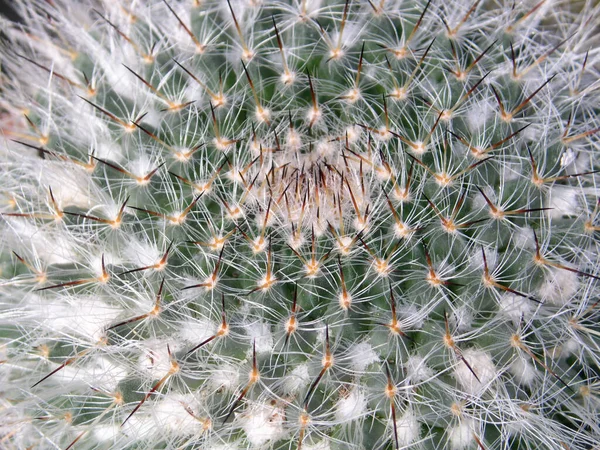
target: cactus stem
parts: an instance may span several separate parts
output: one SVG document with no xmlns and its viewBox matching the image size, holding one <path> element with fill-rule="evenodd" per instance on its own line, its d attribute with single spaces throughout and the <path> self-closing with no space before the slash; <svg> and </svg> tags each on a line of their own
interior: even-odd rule
<svg viewBox="0 0 600 450">
<path fill-rule="evenodd" d="M 247 45 L 242 32 L 241 28 L 233 10 L 230 0 L 226 0 L 233 19 L 235 28 L 240 41 L 241 46 L 243 51 L 242 52 L 242 58 L 247 62 L 251 60 L 254 56 L 254 51 L 250 49 Z"/>
<path fill-rule="evenodd" d="M 173 359 L 171 353 L 170 349 L 168 349 L 169 358 L 171 359 L 169 371 L 158 381 L 136 406 L 133 410 L 120 425 L 121 429 L 125 424 L 141 407 L 148 399 L 152 394 L 158 391 L 165 382 L 171 377 L 179 372 L 180 368 L 179 364 Z"/>
<path fill-rule="evenodd" d="M 531 295 L 525 294 L 509 287 L 505 286 L 501 284 L 490 274 L 487 262 L 485 251 L 482 246 L 482 253 L 484 265 L 483 283 L 484 287 L 489 288 L 493 287 L 533 301 L 539 304 L 543 303 Z"/>
<path fill-rule="evenodd" d="M 157 271 L 162 271 L 166 267 L 168 260 L 169 254 L 171 250 L 173 245 L 173 240 L 167 248 L 165 252 L 161 258 L 158 262 L 152 265 L 137 268 L 122 272 L 118 274 L 119 276 L 147 270 L 153 269 Z"/>
<path fill-rule="evenodd" d="M 443 18 L 443 22 L 447 30 L 446 36 L 450 39 L 454 39 L 458 33 L 460 29 L 466 22 L 477 7 L 481 0 L 476 0 L 471 7 L 454 28 L 450 29 L 446 21 Z"/>
<path fill-rule="evenodd" d="M 29 62 L 39 68 L 45 71 L 51 75 L 51 77 L 56 77 L 72 86 L 87 92 L 87 94 L 92 98 L 95 94 L 95 90 L 92 90 L 89 86 L 86 90 L 86 87 L 80 83 L 73 80 L 55 71 L 47 67 L 32 59 L 18 53 L 16 53 L 16 57 L 17 56 Z"/>
<path fill-rule="evenodd" d="M 33 388 L 37 386 L 64 368 L 70 365 L 93 350 L 94 350 L 94 347 L 90 347 L 81 351 L 74 356 L 69 358 L 55 369 L 31 386 Z M 102 345 L 106 342 L 104 337 L 98 344 Z"/>
<path fill-rule="evenodd" d="M 320 381 L 324 375 L 334 364 L 334 359 L 330 349 L 329 333 L 329 329 L 328 324 L 326 324 L 325 333 L 324 354 L 322 360 L 322 368 L 318 375 L 313 382 L 308 390 L 303 402 L 304 408 L 306 410 L 313 394 Z"/>
<path fill-rule="evenodd" d="M 538 364 L 554 377 L 568 389 L 571 390 L 570 386 L 560 377 L 529 348 L 522 340 L 519 334 L 513 334 L 510 339 L 510 343 L 513 348 L 521 350 L 525 352 L 529 356 Z"/>
<path fill-rule="evenodd" d="M 257 383 L 260 379 L 260 373 L 257 365 L 256 352 L 256 343 L 254 339 L 253 343 L 252 358 L 252 368 L 249 374 L 249 378 L 248 382 L 244 388 L 231 407 L 228 413 L 222 423 L 226 423 L 237 407 L 249 391 L 253 385 Z"/>
<path fill-rule="evenodd" d="M 96 157 L 91 157 L 95 160 L 123 174 L 135 180 L 139 186 L 143 186 L 147 185 L 156 173 L 166 162 L 161 163 L 155 168 L 143 176 L 138 176 L 122 168 L 117 165 L 104 160 L 100 159 Z"/>
<path fill-rule="evenodd" d="M 511 34 L 515 31 L 516 28 L 536 12 L 546 1 L 547 0 L 541 0 L 522 16 L 506 28 L 506 33 Z"/>
<path fill-rule="evenodd" d="M 578 75 L 576 83 L 574 88 L 572 88 L 572 95 L 577 95 L 581 93 L 580 88 L 581 83 L 586 67 L 588 59 L 589 54 L 589 50 L 587 50 L 582 65 L 581 69 Z"/>
<path fill-rule="evenodd" d="M 473 375 L 477 381 L 481 383 L 481 381 L 476 373 L 472 367 L 467 361 L 465 357 L 463 356 L 461 351 L 456 344 L 451 334 L 448 319 L 447 311 L 444 311 L 444 315 L 445 333 L 443 340 L 445 346 L 452 350 L 457 357 L 461 360 Z"/>
<path fill-rule="evenodd" d="M 215 334 L 200 343 L 187 352 L 185 356 L 188 356 L 212 341 L 217 338 L 227 336 L 229 333 L 230 327 L 226 319 L 225 306 L 224 294 L 222 292 L 221 297 L 221 323 L 218 328 Z"/>
<path fill-rule="evenodd" d="M 204 43 L 203 45 L 192 32 L 189 27 L 185 25 L 185 24 L 172 8 L 166 0 L 163 1 L 167 7 L 174 16 L 181 26 L 192 40 L 196 48 L 196 54 L 203 54 L 207 47 Z"/>
</svg>

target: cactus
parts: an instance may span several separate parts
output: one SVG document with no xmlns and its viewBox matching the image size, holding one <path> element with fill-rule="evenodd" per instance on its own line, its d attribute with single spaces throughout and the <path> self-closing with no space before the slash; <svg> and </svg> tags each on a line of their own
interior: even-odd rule
<svg viewBox="0 0 600 450">
<path fill-rule="evenodd" d="M 592 1 L 426 0 L 142 0 L 17 0 L 18 23 L 2 19 L 0 107 L 0 213 L 0 447 L 7 448 L 400 449 L 592 449 L 600 440 L 599 213 L 599 6 Z"/>
</svg>

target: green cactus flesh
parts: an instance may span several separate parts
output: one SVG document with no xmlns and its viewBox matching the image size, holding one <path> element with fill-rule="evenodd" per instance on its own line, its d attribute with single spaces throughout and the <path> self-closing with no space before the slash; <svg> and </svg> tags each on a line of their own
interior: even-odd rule
<svg viewBox="0 0 600 450">
<path fill-rule="evenodd" d="M 0 448 L 349 449 L 591 449 L 600 442 L 599 209 L 599 8 L 593 1 L 557 1 L 289 0 L 148 0 L 16 1 L 17 24 L 2 18 L 0 106 Z"/>
</svg>

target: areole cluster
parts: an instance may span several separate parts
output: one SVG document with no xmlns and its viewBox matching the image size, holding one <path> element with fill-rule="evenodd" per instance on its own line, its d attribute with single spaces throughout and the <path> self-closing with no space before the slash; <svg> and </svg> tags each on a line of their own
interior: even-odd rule
<svg viewBox="0 0 600 450">
<path fill-rule="evenodd" d="M 592 449 L 600 440 L 600 265 L 599 260 L 600 6 L 591 1 L 428 0 L 17 0 L 18 24 L 0 18 L 0 448 L 339 449 Z"/>
</svg>

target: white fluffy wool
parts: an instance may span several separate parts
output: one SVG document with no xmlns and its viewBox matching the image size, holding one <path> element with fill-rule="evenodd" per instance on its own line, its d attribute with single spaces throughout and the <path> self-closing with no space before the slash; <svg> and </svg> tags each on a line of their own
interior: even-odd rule
<svg viewBox="0 0 600 450">
<path fill-rule="evenodd" d="M 466 392 L 472 395 L 480 393 L 491 381 L 495 379 L 497 375 L 497 371 L 493 361 L 489 353 L 476 349 L 468 349 L 462 352 L 463 357 L 477 375 L 477 379 L 461 358 L 455 368 L 454 375 L 457 381 Z"/>
<path fill-rule="evenodd" d="M 159 126 L 163 117 L 160 111 L 154 107 L 153 107 L 148 104 L 148 113 L 143 118 L 142 123 L 151 127 L 155 128 Z M 135 173 L 137 172 L 132 172 Z"/>
<path fill-rule="evenodd" d="M 513 376 L 514 380 L 518 383 L 525 386 L 531 386 L 534 382 L 538 374 L 535 368 L 529 361 L 525 360 L 522 356 L 518 355 L 514 360 L 509 367 L 509 371 Z"/>
<path fill-rule="evenodd" d="M 416 441 L 420 437 L 421 426 L 413 411 L 407 410 L 401 417 L 396 420 L 396 430 L 399 447 L 405 447 L 410 445 Z"/>
<path fill-rule="evenodd" d="M 515 230 L 512 236 L 514 243 L 515 248 L 526 250 L 535 250 L 535 240 L 532 228 L 527 226 L 523 226 L 525 227 L 520 227 Z"/>
<path fill-rule="evenodd" d="M 240 376 L 238 368 L 229 364 L 222 364 L 213 369 L 209 378 L 209 385 L 214 390 L 219 390 L 224 389 L 228 391 L 231 391 L 237 388 Z"/>
<path fill-rule="evenodd" d="M 422 328 L 427 317 L 427 314 L 422 311 L 424 310 L 419 310 L 416 305 L 407 305 L 397 311 L 397 315 L 400 322 L 400 327 L 405 330 L 410 329 L 420 329 Z"/>
<path fill-rule="evenodd" d="M 310 376 L 307 364 L 302 364 L 295 367 L 290 373 L 285 376 L 283 380 L 282 387 L 284 393 L 290 395 L 296 394 L 310 383 Z"/>
<path fill-rule="evenodd" d="M 176 342 L 167 342 L 156 339 L 152 339 L 144 342 L 138 362 L 138 370 L 143 373 L 147 374 L 150 379 L 157 379 L 161 378 L 167 374 L 171 368 L 171 358 L 169 355 L 169 348 L 171 352 L 175 352 L 178 346 Z"/>
<path fill-rule="evenodd" d="M 220 443 L 218 444 L 214 444 L 210 446 L 210 450 L 239 450 L 239 447 L 234 443 L 228 443 L 224 444 Z"/>
<path fill-rule="evenodd" d="M 580 199 L 581 192 L 578 188 L 569 186 L 554 185 L 548 192 L 547 197 L 547 207 L 552 208 L 546 211 L 549 217 L 554 218 L 560 218 L 564 216 L 575 216 L 579 215 L 581 208 L 579 199 Z"/>
<path fill-rule="evenodd" d="M 103 268 L 105 271 L 108 266 L 110 266 L 122 264 L 120 258 L 114 253 L 108 251 L 101 253 L 97 249 L 93 249 L 87 256 L 86 254 L 89 268 L 93 273 L 95 277 L 100 278 L 104 275 Z M 111 216 L 108 217 L 112 217 L 116 216 L 116 212 Z M 104 269 L 103 266 L 103 261 L 104 263 Z M 154 298 L 151 300 L 154 301 Z"/>
<path fill-rule="evenodd" d="M 474 197 L 472 202 L 473 208 L 478 209 L 483 209 L 489 212 L 489 208 L 485 197 L 481 193 L 477 193 Z M 491 202 L 497 204 L 497 200 L 495 190 L 490 186 L 483 186 L 482 190 Z M 475 252 L 479 252 L 481 255 L 480 249 L 475 249 Z"/>
<path fill-rule="evenodd" d="M 481 272 L 482 274 L 484 267 L 484 263 L 483 254 L 480 248 L 475 248 L 469 257 L 469 264 L 472 268 Z M 498 253 L 494 248 L 488 247 L 484 249 L 485 253 L 485 258 L 489 271 L 492 272 L 498 261 Z"/>
<path fill-rule="evenodd" d="M 257 354 L 271 353 L 273 349 L 274 343 L 270 325 L 261 321 L 257 321 L 255 322 L 249 323 L 244 326 L 244 330 L 250 339 L 250 341 L 255 343 Z"/>
<path fill-rule="evenodd" d="M 267 443 L 275 441 L 284 437 L 287 433 L 284 427 L 285 417 L 285 412 L 283 408 L 279 406 L 264 402 L 257 402 L 250 405 L 249 407 L 239 418 L 243 430 L 249 443 L 254 447 L 260 447 Z"/>
<path fill-rule="evenodd" d="M 351 346 L 348 351 L 348 356 L 350 364 L 353 369 L 358 372 L 363 372 L 370 365 L 380 360 L 379 357 L 370 344 L 366 342 L 361 342 Z"/>
<path fill-rule="evenodd" d="M 100 356 L 87 357 L 79 364 L 67 365 L 57 372 L 51 377 L 51 381 L 62 384 L 70 384 L 78 381 L 86 384 L 91 387 L 110 393 L 116 391 L 120 382 L 125 379 L 128 374 L 127 368 L 114 364 L 110 359 Z"/>
<path fill-rule="evenodd" d="M 144 439 L 155 439 L 159 438 L 160 428 L 156 427 L 155 421 L 151 415 L 138 412 L 132 416 L 125 424 L 120 427 L 118 431 L 128 437 L 135 440 Z"/>
<path fill-rule="evenodd" d="M 487 99 L 484 99 L 474 103 L 471 108 L 470 107 L 466 114 L 467 123 L 469 128 L 472 132 L 476 132 L 486 125 L 487 122 L 495 110 L 496 106 L 491 102 Z"/>
<path fill-rule="evenodd" d="M 110 393 L 118 391 L 119 383 L 127 377 L 128 373 L 128 369 L 123 366 L 117 365 L 114 360 L 105 357 L 99 356 L 85 366 L 85 380 L 87 384 L 94 387 Z"/>
<path fill-rule="evenodd" d="M 229 443 L 225 444 L 220 444 L 212 445 L 209 450 L 238 450 L 239 448 L 236 444 L 232 443 Z"/>
<path fill-rule="evenodd" d="M 124 64 L 136 71 L 140 71 L 143 67 L 132 46 L 116 45 L 109 54 L 103 47 L 95 45 L 92 49 L 97 56 L 98 67 L 102 67 L 103 71 L 111 85 L 119 95 L 130 99 L 137 98 L 141 101 L 141 97 L 144 93 L 140 91 L 138 84 L 132 79 L 131 74 L 125 67 Z M 120 62 L 115 64 L 115 59 Z"/>
<path fill-rule="evenodd" d="M 547 301 L 555 305 L 564 305 L 568 303 L 579 289 L 580 283 L 577 274 L 563 269 L 555 268 L 550 268 L 546 273 L 544 281 L 539 288 L 538 291 L 542 301 Z"/>
<path fill-rule="evenodd" d="M 532 308 L 531 301 L 523 297 L 510 293 L 503 295 L 499 304 L 499 310 L 501 314 L 507 317 L 517 326 L 520 322 L 522 317 L 526 319 L 530 317 L 532 312 Z"/>
<path fill-rule="evenodd" d="M 452 328 L 459 332 L 465 332 L 470 330 L 472 326 L 473 318 L 472 311 L 465 306 L 462 306 L 452 311 L 452 313 L 449 318 L 449 322 Z"/>
<path fill-rule="evenodd" d="M 204 423 L 192 416 L 186 409 L 187 408 L 198 417 L 202 415 L 199 411 L 199 405 L 197 400 L 192 395 L 172 394 L 170 393 L 163 396 L 160 401 L 156 402 L 153 406 L 153 416 L 157 426 L 169 433 L 181 435 L 200 435 L 204 430 Z"/>
<path fill-rule="evenodd" d="M 154 242 L 143 240 L 139 240 L 132 236 L 128 241 L 128 245 L 124 250 L 124 258 L 132 264 L 141 267 L 143 267 L 155 264 L 160 260 L 166 249 L 159 249 Z"/>
<path fill-rule="evenodd" d="M 406 378 L 412 383 L 418 383 L 423 381 L 433 376 L 433 370 L 427 366 L 426 360 L 421 355 L 415 354 L 410 356 L 404 365 L 406 372 Z"/>
<path fill-rule="evenodd" d="M 330 450 L 331 448 L 330 443 L 328 440 L 324 439 L 314 444 L 303 444 L 303 449 L 306 450 Z"/>
<path fill-rule="evenodd" d="M 119 384 L 127 375 L 127 369 L 113 364 L 109 359 L 95 355 L 84 357 L 79 361 L 77 360 L 72 364 L 65 366 L 53 375 L 48 381 L 50 383 L 55 383 L 61 386 L 72 386 L 79 383 L 107 392 L 115 392 Z M 53 364 L 51 368 L 55 369 L 59 367 L 59 364 Z"/>
<path fill-rule="evenodd" d="M 118 436 L 121 431 L 119 424 L 96 424 L 92 430 L 93 435 L 96 440 L 100 442 L 112 441 Z"/>
<path fill-rule="evenodd" d="M 457 425 L 453 427 L 448 430 L 448 439 L 452 450 L 463 450 L 467 448 L 475 442 L 473 434 L 474 433 L 473 429 L 474 425 L 472 420 L 468 419 L 463 419 Z"/>
<path fill-rule="evenodd" d="M 201 319 L 189 320 L 182 322 L 182 326 L 179 335 L 181 339 L 193 345 L 197 345 L 214 335 L 217 329 L 215 324 L 208 320 L 200 318 Z"/>
<path fill-rule="evenodd" d="M 575 153 L 571 148 L 566 148 L 561 155 L 560 161 L 560 165 L 563 167 L 567 167 L 574 163 L 577 158 L 577 156 Z"/>
<path fill-rule="evenodd" d="M 115 162 L 118 164 L 123 160 L 123 151 L 121 147 L 110 141 L 106 140 L 101 140 L 96 146 L 98 158 L 106 161 L 110 161 Z"/>
<path fill-rule="evenodd" d="M 581 347 L 581 343 L 576 339 L 572 338 L 568 340 L 567 340 L 562 347 L 561 357 L 565 358 L 568 356 L 577 354 Z"/>
<path fill-rule="evenodd" d="M 358 419 L 365 414 L 366 410 L 367 402 L 365 394 L 363 390 L 359 388 L 352 388 L 352 390 L 346 395 L 341 398 L 336 405 L 336 411 L 335 416 L 337 421 L 342 422 L 346 422 Z"/>
<path fill-rule="evenodd" d="M 576 355 L 581 350 L 582 344 L 576 339 L 573 338 L 569 339 L 561 345 L 560 344 L 552 347 L 546 351 L 547 356 L 552 359 L 558 361 L 563 360 L 572 355 Z"/>
<path fill-rule="evenodd" d="M 38 175 L 39 180 L 41 186 L 48 186 L 52 188 L 53 195 L 60 208 L 75 206 L 86 209 L 93 205 L 101 202 L 99 188 L 93 183 L 89 173 L 82 168 L 74 164 L 67 165 L 54 161 L 46 161 L 39 170 Z"/>
<path fill-rule="evenodd" d="M 3 237 L 10 247 L 22 252 L 21 246 L 23 242 L 27 243 L 27 247 L 42 261 L 49 265 L 60 265 L 74 263 L 80 259 L 75 249 L 75 243 L 68 238 L 70 237 L 59 229 L 54 230 L 51 228 L 42 229 L 38 228 L 31 223 L 20 218 L 5 218 L 10 227 Z"/>
<path fill-rule="evenodd" d="M 105 334 L 105 328 L 112 323 L 120 315 L 121 310 L 109 304 L 100 298 L 92 296 L 87 297 L 81 296 L 77 297 L 65 296 L 50 303 L 44 298 L 36 296 L 30 298 L 30 305 L 43 320 L 43 326 L 49 330 L 73 333 L 86 339 L 91 343 L 97 343 Z"/>
</svg>

